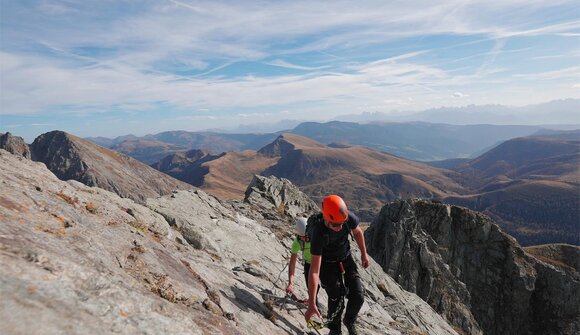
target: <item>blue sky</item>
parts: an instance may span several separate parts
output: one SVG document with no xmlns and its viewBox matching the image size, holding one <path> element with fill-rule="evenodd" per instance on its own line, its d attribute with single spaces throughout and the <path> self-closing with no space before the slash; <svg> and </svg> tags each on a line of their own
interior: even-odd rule
<svg viewBox="0 0 580 335">
<path fill-rule="evenodd" d="M 273 122 L 284 119 L 330 119 L 337 115 L 367 112 L 418 111 L 436 107 L 496 104 L 519 106 L 569 98 L 580 98 L 580 6 L 577 1 L 506 0 L 499 2 L 459 0 L 435 1 L 197 1 L 178 0 L 132 1 L 47 0 L 43 1 L 3 0 L 0 4 L 0 132 L 10 131 L 27 139 L 53 129 L 65 130 L 81 136 L 112 136 L 133 133 L 138 135 L 176 129 L 193 130 L 230 127 L 242 123 Z"/>
</svg>

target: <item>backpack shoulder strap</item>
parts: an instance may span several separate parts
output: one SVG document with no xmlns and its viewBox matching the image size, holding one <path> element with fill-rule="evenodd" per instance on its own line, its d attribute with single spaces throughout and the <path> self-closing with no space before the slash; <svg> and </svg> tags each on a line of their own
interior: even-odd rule
<svg viewBox="0 0 580 335">
<path fill-rule="evenodd" d="M 315 230 L 315 227 L 317 227 L 324 224 L 322 213 L 318 213 L 318 214 L 313 215 L 309 218 L 307 222 L 306 233 L 310 240 L 312 240 L 312 237 Z M 323 246 L 327 246 L 329 242 L 329 238 L 328 234 L 324 234 L 326 235 L 323 235 Z"/>
</svg>

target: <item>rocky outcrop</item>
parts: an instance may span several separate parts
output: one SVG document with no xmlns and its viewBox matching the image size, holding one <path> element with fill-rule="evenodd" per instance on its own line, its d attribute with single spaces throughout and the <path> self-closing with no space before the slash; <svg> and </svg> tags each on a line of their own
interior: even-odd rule
<svg viewBox="0 0 580 335">
<path fill-rule="evenodd" d="M 503 233 L 495 223 L 485 216 L 461 207 L 445 205 L 440 203 L 420 200 L 396 201 L 383 207 L 380 214 L 365 233 L 369 252 L 382 268 L 407 290 L 415 292 L 449 320 L 453 324 L 468 333 L 503 334 L 573 334 L 580 331 L 580 283 L 578 279 L 555 267 L 535 259 L 523 251 L 513 238 Z"/>
<path fill-rule="evenodd" d="M 11 153 L 24 157 L 24 158 L 31 159 L 31 153 L 28 145 L 27 145 L 22 137 L 12 135 L 10 132 L 4 134 L 0 134 L 0 149 L 3 149 Z"/>
<path fill-rule="evenodd" d="M 225 154 L 215 155 L 208 151 L 195 149 L 184 152 L 180 152 L 169 155 L 157 162 L 151 165 L 155 169 L 187 183 L 198 187 L 203 185 L 204 181 L 204 176 L 208 171 L 207 167 L 202 166 L 203 163 L 219 158 Z"/>
<path fill-rule="evenodd" d="M 277 212 L 278 215 L 285 214 L 294 217 L 299 215 L 308 216 L 318 211 L 318 207 L 315 203 L 288 180 L 283 178 L 278 178 L 274 176 L 267 177 L 255 175 L 245 193 L 244 201 L 254 206 L 259 212 L 266 213 Z"/>
<path fill-rule="evenodd" d="M 273 157 L 277 157 L 282 156 L 291 151 L 295 149 L 295 145 L 291 143 L 286 138 L 293 135 L 287 134 L 283 134 L 279 136 L 271 143 L 258 150 L 258 153 L 266 156 Z"/>
<path fill-rule="evenodd" d="M 60 131 L 54 131 L 38 136 L 31 145 L 33 160 L 43 162 L 61 180 L 73 179 L 89 186 L 96 186 L 116 193 L 122 197 L 130 198 L 143 204 L 147 198 L 168 194 L 177 189 L 192 189 L 192 186 L 177 180 L 125 155 L 109 150 L 77 137 Z"/>
<path fill-rule="evenodd" d="M 302 334 L 305 329 L 302 313 L 305 306 L 284 299 L 287 257 L 291 238 L 281 238 L 265 225 L 266 219 L 256 220 L 239 213 L 231 203 L 221 201 L 201 191 L 178 191 L 160 198 L 149 200 L 146 207 L 107 191 L 70 180 L 66 182 L 59 180 L 42 164 L 21 159 L 0 149 L 0 181 L 3 191 L 0 195 L 0 328 L 1 334 L 85 334 L 89 333 L 158 334 Z M 372 260 L 370 267 L 360 273 L 366 286 L 367 298 L 360 315 L 361 333 L 366 334 L 457 334 L 428 304 L 414 294 L 405 291 Z M 298 295 L 305 296 L 304 283 L 297 283 Z M 320 292 L 324 310 L 325 295 Z M 251 217 L 264 217 L 258 212 Z"/>
<path fill-rule="evenodd" d="M 529 254 L 541 261 L 564 271 L 571 276 L 575 277 L 580 281 L 580 247 L 566 244 L 548 244 L 529 247 L 525 247 L 524 250 Z"/>
</svg>

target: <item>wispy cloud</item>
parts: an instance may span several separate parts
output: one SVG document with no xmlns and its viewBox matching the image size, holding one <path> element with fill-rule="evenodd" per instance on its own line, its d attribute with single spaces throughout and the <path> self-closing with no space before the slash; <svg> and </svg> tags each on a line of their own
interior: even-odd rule
<svg viewBox="0 0 580 335">
<path fill-rule="evenodd" d="M 314 67 L 304 66 L 293 64 L 290 63 L 280 59 L 278 59 L 273 61 L 265 63 L 265 64 L 284 68 L 291 69 L 309 71 L 314 71 L 329 68 L 329 66 L 320 66 Z"/>
<path fill-rule="evenodd" d="M 30 124 L 30 126 L 37 127 L 56 126 L 55 125 L 57 124 L 53 123 L 32 123 L 34 124 Z"/>
<path fill-rule="evenodd" d="M 580 71 L 580 66 L 575 66 L 573 67 L 566 68 L 553 71 L 549 71 L 536 73 L 522 74 L 515 74 L 512 76 L 529 80 L 554 80 L 566 78 L 578 79 Z"/>
<path fill-rule="evenodd" d="M 0 52 L 1 87 L 0 115 L 44 114 L 59 111 L 84 115 L 106 111 L 152 112 L 160 104 L 167 110 L 193 110 L 204 117 L 211 113 L 259 115 L 245 110 L 269 106 L 274 110 L 293 110 L 324 112 L 373 106 L 403 105 L 416 109 L 431 105 L 457 104 L 469 92 L 470 101 L 495 96 L 499 104 L 528 96 L 502 95 L 511 83 L 534 80 L 544 97 L 559 98 L 573 93 L 545 84 L 553 80 L 563 80 L 570 91 L 577 81 L 578 63 L 558 62 L 560 54 L 573 54 L 580 23 L 573 11 L 577 6 L 576 1 L 508 0 L 492 4 L 483 0 L 418 1 L 408 2 L 376 1 L 333 1 L 332 6 L 322 1 L 278 1 L 267 4 L 254 1 L 235 2 L 182 0 L 131 2 L 118 2 L 115 7 L 103 1 L 67 1 L 47 0 L 32 5 L 19 1 L 3 3 Z M 554 43 L 549 51 L 542 48 L 543 43 Z M 526 56 L 509 58 L 520 53 Z"/>
<path fill-rule="evenodd" d="M 506 39 L 500 39 L 495 41 L 495 43 L 492 49 L 489 53 L 488 56 L 484 62 L 479 68 L 476 73 L 477 75 L 481 75 L 485 72 L 486 72 L 489 67 L 494 63 L 498 56 L 502 51 L 507 41 Z"/>
</svg>

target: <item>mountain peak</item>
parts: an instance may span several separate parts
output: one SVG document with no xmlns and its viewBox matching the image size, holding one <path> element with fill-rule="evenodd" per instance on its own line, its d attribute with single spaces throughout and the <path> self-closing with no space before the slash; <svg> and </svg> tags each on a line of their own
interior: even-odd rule
<svg viewBox="0 0 580 335">
<path fill-rule="evenodd" d="M 308 148 L 325 148 L 326 146 L 315 141 L 295 134 L 289 133 L 283 133 L 271 143 L 257 151 L 260 154 L 271 157 L 283 156 L 290 151 L 297 149 Z"/>
<path fill-rule="evenodd" d="M 116 193 L 123 197 L 127 197 L 143 203 L 148 198 L 170 193 L 176 189 L 188 189 L 193 187 L 160 172 L 126 155 L 106 149 L 86 140 L 62 131 L 52 131 L 38 136 L 31 145 L 32 156 L 34 160 L 43 162 L 59 179 L 64 180 L 74 179 L 88 186 L 97 186 Z"/>
</svg>

